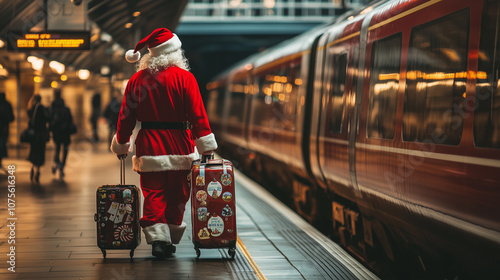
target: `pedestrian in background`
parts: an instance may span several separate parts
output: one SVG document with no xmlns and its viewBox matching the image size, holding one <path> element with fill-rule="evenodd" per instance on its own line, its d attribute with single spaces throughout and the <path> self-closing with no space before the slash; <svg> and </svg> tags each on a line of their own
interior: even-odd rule
<svg viewBox="0 0 500 280">
<path fill-rule="evenodd" d="M 2 163 L 2 159 L 8 156 L 7 145 L 9 134 L 9 124 L 14 121 L 13 109 L 10 103 L 6 100 L 6 96 L 4 92 L 1 92 L 0 95 L 0 168 L 4 169 Z"/>
<path fill-rule="evenodd" d="M 138 133 L 136 141 L 136 154 L 133 158 L 133 167 L 140 175 L 141 188 L 144 196 L 143 213 L 140 223 L 145 234 L 147 243 L 152 245 L 152 254 L 160 259 L 171 255 L 176 249 L 174 245 L 179 243 L 186 227 L 183 217 L 190 192 L 190 187 L 186 178 L 191 168 L 192 161 L 200 158 L 198 153 L 209 154 L 218 147 L 216 141 L 211 131 L 196 79 L 188 70 L 189 66 L 181 48 L 181 42 L 175 34 L 164 28 L 156 30 L 137 44 L 134 50 L 127 51 L 126 57 L 129 62 L 139 61 L 141 48 L 147 46 L 150 52 L 140 60 L 138 72 L 131 77 L 126 87 L 117 126 L 117 133 L 113 139 L 111 150 L 120 157 L 126 156 L 131 144 L 129 140 L 137 121 L 141 121 L 141 129 Z"/>
<path fill-rule="evenodd" d="M 109 129 L 108 140 L 110 146 L 114 135 L 115 134 L 116 134 L 118 118 L 121 106 L 121 102 L 117 99 L 115 95 L 113 95 L 110 102 L 106 107 L 104 111 L 103 115 L 107 121 L 109 126 Z"/>
<path fill-rule="evenodd" d="M 52 132 L 52 137 L 55 144 L 55 150 L 54 161 L 52 167 L 52 173 L 55 174 L 59 169 L 59 179 L 62 181 L 64 177 L 64 170 L 71 140 L 70 135 L 76 133 L 76 126 L 74 125 L 72 115 L 70 109 L 66 106 L 64 101 L 61 96 L 61 92 L 59 89 L 54 91 L 54 100 L 51 105 L 51 118 L 49 127 Z M 61 147 L 62 149 L 62 155 L 61 152 Z"/>
<path fill-rule="evenodd" d="M 90 122 L 91 120 L 92 130 L 92 134 L 93 140 L 96 144 L 99 140 L 98 129 L 98 121 L 101 115 L 101 94 L 98 92 L 93 95 L 91 102 L 92 108 Z"/>
<path fill-rule="evenodd" d="M 49 118 L 48 110 L 41 103 L 41 96 L 35 93 L 30 100 L 28 106 L 28 111 L 27 111 L 30 122 L 30 126 L 34 127 L 34 137 L 30 144 L 30 150 L 28 159 L 32 164 L 30 177 L 31 181 L 38 184 L 40 175 L 40 167 L 44 165 L 45 161 L 46 143 L 50 138 L 50 134 L 47 125 L 50 119 Z"/>
</svg>

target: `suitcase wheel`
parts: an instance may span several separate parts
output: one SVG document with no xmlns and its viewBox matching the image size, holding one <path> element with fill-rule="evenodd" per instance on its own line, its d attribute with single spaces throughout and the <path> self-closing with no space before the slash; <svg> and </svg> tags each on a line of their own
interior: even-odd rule
<svg viewBox="0 0 500 280">
<path fill-rule="evenodd" d="M 101 249 L 102 255 L 103 253 L 103 258 L 106 259 L 106 250 L 105 249 Z"/>
<path fill-rule="evenodd" d="M 201 253 L 200 249 L 195 247 L 196 254 L 197 258 L 199 258 L 201 254 Z"/>
<path fill-rule="evenodd" d="M 236 248 L 230 248 L 228 251 L 228 253 L 232 260 L 234 260 L 236 251 Z"/>
</svg>

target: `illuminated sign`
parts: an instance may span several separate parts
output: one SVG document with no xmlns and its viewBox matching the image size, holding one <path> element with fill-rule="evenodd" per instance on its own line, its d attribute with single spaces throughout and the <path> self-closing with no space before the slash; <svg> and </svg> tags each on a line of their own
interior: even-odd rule
<svg viewBox="0 0 500 280">
<path fill-rule="evenodd" d="M 63 31 L 59 32 L 49 31 L 51 32 L 35 33 L 9 33 L 8 49 L 16 51 L 31 50 L 36 50 L 40 51 L 45 50 L 90 50 L 90 32 L 77 32 Z"/>
</svg>

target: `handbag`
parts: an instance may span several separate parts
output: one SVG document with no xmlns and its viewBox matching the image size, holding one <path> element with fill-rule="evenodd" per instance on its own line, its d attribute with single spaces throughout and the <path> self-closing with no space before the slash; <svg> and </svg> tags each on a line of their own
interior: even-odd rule
<svg viewBox="0 0 500 280">
<path fill-rule="evenodd" d="M 33 141 L 35 137 L 35 132 L 33 128 L 32 127 L 28 127 L 28 128 L 22 131 L 20 135 L 20 142 L 23 143 L 29 143 L 33 142 Z"/>
<path fill-rule="evenodd" d="M 34 119 L 37 113 L 37 112 L 39 105 L 37 104 L 34 111 L 33 115 L 29 123 L 28 124 L 28 128 L 25 129 L 21 132 L 20 137 L 20 142 L 23 143 L 32 143 L 35 139 Z M 49 139 L 45 140 L 48 141 L 48 140 Z M 50 138 L 50 133 L 49 136 Z"/>
</svg>

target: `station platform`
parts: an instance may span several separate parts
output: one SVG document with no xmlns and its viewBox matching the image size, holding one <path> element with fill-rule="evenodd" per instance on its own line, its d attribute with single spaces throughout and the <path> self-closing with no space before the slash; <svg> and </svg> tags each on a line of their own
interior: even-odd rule
<svg viewBox="0 0 500 280">
<path fill-rule="evenodd" d="M 236 207 L 238 239 L 235 259 L 231 260 L 226 249 L 202 249 L 198 259 L 191 240 L 190 202 L 188 202 L 184 219 L 188 227 L 173 257 L 160 261 L 151 255 L 151 246 L 147 245 L 143 236 L 141 244 L 135 251 L 134 260 L 130 261 L 128 250 L 109 250 L 105 261 L 96 243 L 96 225 L 94 221 L 96 187 L 105 184 L 117 184 L 119 180 L 119 160 L 109 152 L 106 144 L 79 143 L 72 145 L 69 153 L 65 179 L 61 181 L 51 173 L 52 151 L 48 150 L 39 185 L 33 185 L 29 180 L 30 163 L 17 153 L 18 159 L 8 158 L 3 160 L 3 166 L 15 165 L 15 205 L 8 205 L 8 177 L 0 170 L 0 279 L 201 279 L 205 280 L 246 279 L 379 279 L 336 244 L 311 226 L 260 186 L 239 172 L 235 174 L 236 186 Z M 126 183 L 139 186 L 139 175 L 132 171 L 130 157 L 127 161 Z M 15 272 L 8 269 L 14 264 L 9 262 L 12 256 L 11 246 L 15 246 Z M 9 213 L 10 206 L 14 206 L 14 216 Z M 15 229 L 8 225 L 15 221 Z M 16 155 L 16 151 L 10 151 L 9 155 Z M 8 244 L 14 238 L 16 244 Z"/>
</svg>

